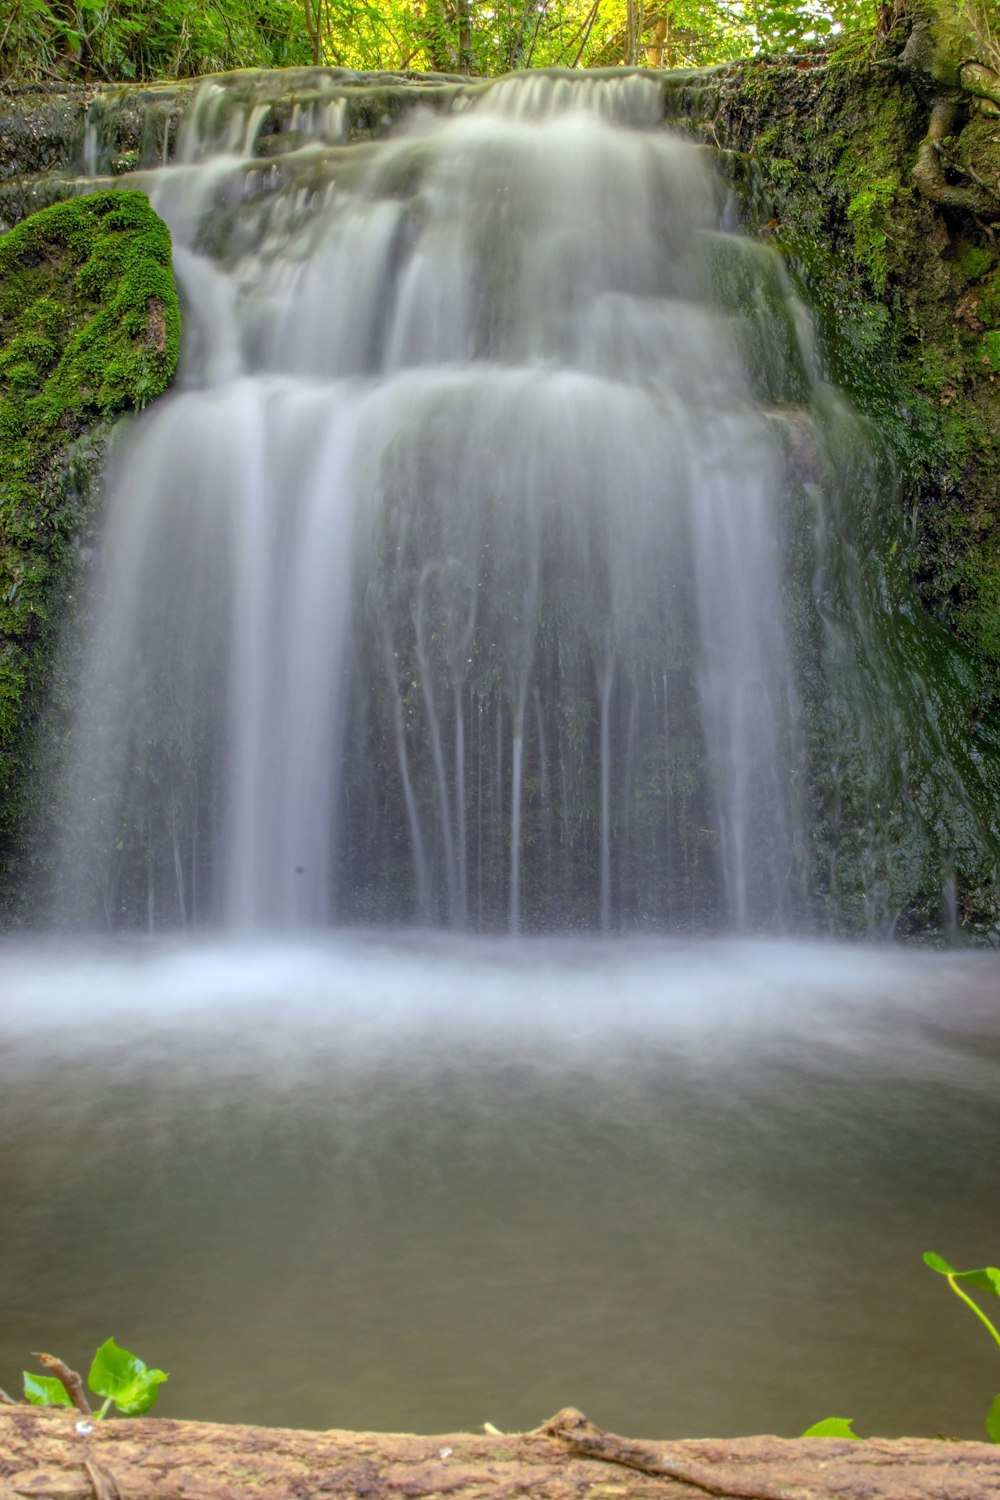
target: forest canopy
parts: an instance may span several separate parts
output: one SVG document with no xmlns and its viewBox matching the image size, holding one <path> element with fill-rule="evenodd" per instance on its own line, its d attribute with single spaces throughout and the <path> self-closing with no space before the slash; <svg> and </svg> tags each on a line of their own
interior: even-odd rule
<svg viewBox="0 0 1000 1500">
<path fill-rule="evenodd" d="M 429 70 L 489 77 L 524 67 L 591 67 L 629 65 L 657 68 L 700 65 L 733 60 L 762 52 L 797 52 L 838 40 L 867 39 L 891 20 L 900 0 L 690 0 L 12 0 L 11 10 L 0 24 L 0 82 L 7 84 L 52 81 L 110 82 L 185 77 L 240 67 L 322 64 L 357 69 Z"/>
</svg>

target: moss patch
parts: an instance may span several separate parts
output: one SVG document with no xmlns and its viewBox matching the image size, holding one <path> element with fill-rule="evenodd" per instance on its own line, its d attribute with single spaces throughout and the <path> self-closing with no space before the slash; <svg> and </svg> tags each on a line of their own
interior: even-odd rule
<svg viewBox="0 0 1000 1500">
<path fill-rule="evenodd" d="M 34 214 L 0 240 L 0 884 L 4 882 L 30 795 L 40 795 L 31 773 L 39 750 L 33 734 L 48 677 L 57 628 L 70 593 L 87 486 L 77 483 L 72 456 L 125 411 L 139 409 L 168 385 L 179 351 L 179 310 L 172 277 L 170 235 L 142 193 L 122 192 L 73 199 Z"/>
</svg>

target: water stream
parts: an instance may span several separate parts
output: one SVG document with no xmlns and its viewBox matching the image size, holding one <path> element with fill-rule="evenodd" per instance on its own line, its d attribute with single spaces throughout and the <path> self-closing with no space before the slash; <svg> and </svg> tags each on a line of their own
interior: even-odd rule
<svg viewBox="0 0 1000 1500">
<path fill-rule="evenodd" d="M 417 109 L 382 142 L 344 146 L 337 102 L 291 113 L 297 147 L 258 165 L 251 155 L 270 108 L 257 92 L 208 83 L 186 115 L 173 164 L 139 178 L 172 228 L 188 333 L 181 384 L 122 446 L 105 527 L 97 619 L 69 806 L 59 910 L 89 924 L 270 926 L 408 920 L 473 930 L 787 925 L 813 902 L 806 803 L 817 800 L 802 727 L 802 633 L 821 664 L 823 703 L 850 701 L 863 674 L 833 637 L 841 626 L 822 527 L 835 534 L 837 485 L 872 489 L 876 463 L 863 427 L 823 380 L 807 319 L 773 253 L 725 230 L 726 200 L 695 149 L 663 130 L 661 84 L 639 76 L 579 81 L 540 75 L 456 95 L 447 115 Z M 815 727 L 825 767 L 851 756 L 847 721 Z M 805 544 L 814 551 L 811 574 L 789 560 Z"/>
</svg>

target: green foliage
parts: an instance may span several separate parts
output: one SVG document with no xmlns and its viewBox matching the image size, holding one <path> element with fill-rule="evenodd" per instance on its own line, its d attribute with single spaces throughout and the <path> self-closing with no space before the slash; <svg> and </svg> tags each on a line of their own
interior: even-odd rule
<svg viewBox="0 0 1000 1500">
<path fill-rule="evenodd" d="M 159 1386 L 170 1378 L 163 1370 L 149 1368 L 135 1355 L 121 1348 L 112 1336 L 95 1353 L 88 1377 L 89 1387 L 95 1395 L 104 1398 L 102 1407 L 93 1415 L 102 1420 L 113 1405 L 124 1416 L 139 1416 L 149 1411 L 156 1402 Z M 25 1396 L 29 1403 L 36 1406 L 73 1408 L 74 1402 L 62 1379 L 52 1376 L 38 1376 L 26 1371 L 23 1376 Z M 78 1391 L 80 1387 L 79 1377 L 48 1356 L 41 1356 L 51 1367 L 55 1365 L 61 1368 Z"/>
<path fill-rule="evenodd" d="M 923 1259 L 931 1269 L 945 1276 L 956 1295 L 966 1304 L 985 1327 L 995 1342 L 1000 1346 L 1000 1333 L 990 1319 L 964 1289 L 963 1285 L 987 1294 L 1000 1297 L 1000 1268 L 988 1267 L 961 1272 L 954 1269 L 941 1257 L 933 1252 L 925 1252 Z M 987 1434 L 992 1442 L 1000 1443 L 1000 1393 L 991 1402 L 985 1421 Z"/>
<path fill-rule="evenodd" d="M 806 1437 L 820 1437 L 859 1440 L 857 1435 L 853 1430 L 853 1418 L 845 1418 L 832 1417 L 821 1420 L 809 1427 L 801 1436 Z"/>
<path fill-rule="evenodd" d="M 96 1351 L 88 1377 L 88 1384 L 94 1393 L 106 1399 L 99 1415 L 103 1414 L 112 1403 L 126 1416 L 139 1416 L 150 1410 L 157 1399 L 158 1387 L 169 1378 L 162 1370 L 148 1368 L 140 1358 L 119 1347 L 112 1336 Z"/>
<path fill-rule="evenodd" d="M 36 1406 L 53 1407 L 72 1407 L 73 1403 L 63 1383 L 55 1377 L 41 1376 L 25 1371 L 23 1375 L 24 1394 L 29 1403 Z"/>
<path fill-rule="evenodd" d="M 992 372 L 1000 372 L 1000 330 L 993 329 L 987 332 L 982 338 L 980 347 L 982 360 Z"/>
<path fill-rule="evenodd" d="M 8 24 L 0 33 L 0 74 L 19 80 L 59 77 L 117 81 L 189 76 L 239 67 L 278 66 L 309 61 L 300 5 L 294 0 L 69 0 L 61 5 L 40 0 L 15 0 Z"/>
<path fill-rule="evenodd" d="M 981 59 L 995 71 L 1000 72 L 1000 25 L 997 20 L 995 6 L 991 0 L 960 0 L 959 16 L 976 42 Z"/>
<path fill-rule="evenodd" d="M 235 68 L 327 63 L 366 70 L 418 68 L 490 77 L 522 67 L 637 65 L 657 68 L 700 65 L 750 56 L 762 51 L 793 54 L 847 36 L 872 36 L 875 28 L 875 0 L 648 0 L 415 0 L 173 0 L 15 0 L 9 21 L 0 34 L 0 74 L 14 79 L 79 78 L 112 81 L 183 77 Z"/>
<path fill-rule="evenodd" d="M 992 1442 L 1000 1444 L 1000 1393 L 994 1399 L 988 1411 L 985 1422 L 987 1434 Z"/>
</svg>

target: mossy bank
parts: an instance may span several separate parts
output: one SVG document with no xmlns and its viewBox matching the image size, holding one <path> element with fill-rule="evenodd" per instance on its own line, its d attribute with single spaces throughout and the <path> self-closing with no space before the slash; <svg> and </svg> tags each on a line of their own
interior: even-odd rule
<svg viewBox="0 0 1000 1500">
<path fill-rule="evenodd" d="M 58 762 L 62 738 L 70 732 L 64 712 L 70 687 L 52 679 L 53 652 L 60 624 L 72 605 L 82 539 L 88 530 L 104 438 L 111 423 L 126 411 L 139 409 L 166 387 L 176 364 L 179 347 L 179 308 L 172 277 L 170 235 L 141 192 L 120 192 L 70 199 L 31 216 L 0 239 L 0 892 L 10 918 L 21 916 L 21 899 L 33 884 L 33 864 L 45 858 L 45 838 L 25 842 L 26 828 L 43 826 L 46 778 L 40 772 Z"/>
<path fill-rule="evenodd" d="M 933 932 L 945 917 L 971 933 L 995 933 L 997 925 L 997 794 L 1000 646 L 1000 58 L 946 5 L 918 0 L 886 9 L 880 36 L 832 53 L 753 61 L 691 79 L 674 97 L 673 118 L 717 153 L 734 187 L 740 216 L 778 250 L 813 315 L 822 371 L 870 422 L 884 470 L 881 483 L 846 498 L 843 543 L 855 552 L 855 576 L 889 605 L 907 642 L 896 672 L 923 678 L 895 743 L 884 748 L 883 797 L 864 809 L 849 782 L 835 786 L 816 772 L 814 813 L 819 845 L 835 816 L 840 822 L 835 927 L 864 927 L 862 893 L 882 885 L 895 932 Z M 944 810 L 931 762 L 942 754 L 965 759 L 972 802 L 957 816 Z M 919 834 L 888 840 L 893 857 L 874 871 L 866 829 L 891 822 L 901 808 Z M 954 874 L 943 893 L 938 853 L 946 844 Z M 820 704 L 813 733 L 822 759 L 823 711 Z"/>
</svg>

